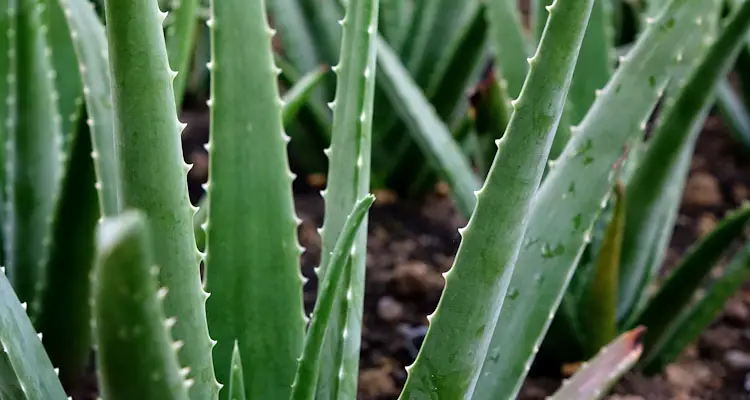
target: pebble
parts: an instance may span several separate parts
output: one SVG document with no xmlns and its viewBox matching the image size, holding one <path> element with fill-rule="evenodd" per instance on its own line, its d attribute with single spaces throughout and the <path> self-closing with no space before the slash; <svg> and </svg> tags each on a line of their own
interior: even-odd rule
<svg viewBox="0 0 750 400">
<path fill-rule="evenodd" d="M 699 237 L 702 237 L 711 232 L 715 227 L 717 223 L 716 218 L 712 214 L 708 213 L 704 213 L 699 217 L 698 224 L 697 228 Z"/>
<path fill-rule="evenodd" d="M 358 387 L 360 394 L 368 397 L 377 396 L 386 396 L 398 394 L 398 390 L 396 387 L 388 369 L 386 368 L 373 368 L 363 370 L 360 374 Z"/>
<path fill-rule="evenodd" d="M 726 317 L 734 322 L 743 323 L 750 318 L 750 311 L 744 302 L 738 299 L 731 299 L 726 303 L 724 311 Z"/>
<path fill-rule="evenodd" d="M 722 204 L 722 197 L 719 188 L 718 180 L 711 174 L 704 172 L 696 172 L 689 177 L 685 188 L 683 202 L 688 205 L 705 207 L 718 206 Z"/>
<path fill-rule="evenodd" d="M 750 370 L 750 354 L 737 350 L 730 350 L 725 353 L 724 360 L 729 367 L 739 370 Z"/>
<path fill-rule="evenodd" d="M 748 187 L 741 183 L 737 183 L 733 185 L 732 193 L 734 201 L 737 203 L 741 203 L 746 200 L 750 199 L 750 192 L 748 189 Z"/>
<path fill-rule="evenodd" d="M 402 304 L 398 302 L 390 296 L 384 296 L 379 299 L 377 309 L 378 314 L 380 318 L 387 322 L 395 322 L 400 320 L 403 316 L 404 312 L 404 308 Z"/>
<path fill-rule="evenodd" d="M 399 264 L 396 268 L 391 278 L 395 284 L 397 293 L 407 296 L 412 295 L 421 295 L 437 293 L 441 292 L 444 285 L 444 281 L 441 274 L 433 270 L 426 263 L 419 261 L 410 262 Z"/>
</svg>

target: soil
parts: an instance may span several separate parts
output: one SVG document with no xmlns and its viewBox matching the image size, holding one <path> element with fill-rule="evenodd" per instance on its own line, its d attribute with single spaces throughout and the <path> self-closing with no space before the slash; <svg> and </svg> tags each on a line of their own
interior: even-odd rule
<svg viewBox="0 0 750 400">
<path fill-rule="evenodd" d="M 396 399 L 406 377 L 405 367 L 413 362 L 427 327 L 427 316 L 435 310 L 443 285 L 442 273 L 450 269 L 459 241 L 457 229 L 466 223 L 457 212 L 444 186 L 438 185 L 434 193 L 419 201 L 406 201 L 387 191 L 375 193 L 378 199 L 370 213 L 364 322 L 359 381 L 360 392 L 358 398 L 365 400 Z M 659 375 L 647 377 L 631 371 L 614 387 L 609 399 L 649 400 L 672 399 L 750 399 L 750 281 L 727 303 L 724 311 L 696 342 L 686 349 L 678 361 L 670 365 Z M 666 270 L 673 265 L 700 236 L 706 234 L 726 213 L 750 198 L 750 154 L 730 134 L 719 117 L 712 115 L 707 121 L 697 144 L 678 219 L 664 265 Z M 305 307 L 311 312 L 315 299 L 316 281 L 312 270 L 319 260 L 320 242 L 316 229 L 322 225 L 324 204 L 318 192 L 324 184 L 319 177 L 299 177 L 295 183 L 296 210 L 303 222 L 300 228 L 300 241 L 307 250 L 302 257 L 303 274 L 312 279 L 305 288 Z M 207 157 L 202 145 L 208 132 L 207 117 L 200 112 L 184 115 L 190 131 L 184 134 L 186 160 L 196 164 L 190 176 L 191 197 L 196 203 L 201 194 L 200 184 L 206 179 Z M 530 375 L 518 398 L 523 400 L 542 399 L 554 392 L 563 377 Z"/>
</svg>

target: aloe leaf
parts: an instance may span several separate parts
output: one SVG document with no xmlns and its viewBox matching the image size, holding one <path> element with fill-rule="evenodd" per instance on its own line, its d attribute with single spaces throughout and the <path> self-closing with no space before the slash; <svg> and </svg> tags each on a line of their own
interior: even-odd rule
<svg viewBox="0 0 750 400">
<path fill-rule="evenodd" d="M 58 98 L 58 109 L 61 117 L 62 131 L 64 139 L 64 149 L 73 140 L 74 130 L 78 129 L 78 118 L 80 117 L 82 97 L 82 83 L 80 75 L 77 71 L 78 61 L 69 32 L 65 16 L 57 0 L 44 0 L 40 2 L 45 11 L 42 23 L 46 26 L 47 36 L 52 54 L 51 58 L 55 79 L 55 85 Z"/>
<path fill-rule="evenodd" d="M 480 182 L 463 155 L 461 149 L 452 137 L 448 129 L 438 116 L 432 107 L 392 50 L 382 39 L 377 38 L 377 54 L 381 88 L 386 92 L 396 111 L 410 131 L 414 132 L 414 139 L 428 159 L 450 185 L 455 203 L 462 214 L 466 216 L 470 215 L 476 202 L 474 191 L 480 189 Z"/>
<path fill-rule="evenodd" d="M 471 99 L 475 115 L 474 123 L 478 136 L 484 141 L 481 145 L 482 153 L 483 166 L 480 170 L 485 178 L 489 170 L 490 164 L 497 151 L 495 141 L 502 138 L 505 132 L 512 110 L 512 106 L 505 87 L 497 78 L 493 70 L 491 70 L 488 76 L 480 83 Z"/>
<path fill-rule="evenodd" d="M 5 274 L 4 268 L 0 276 L 0 353 L 7 363 L 1 368 L 3 377 L 8 377 L 8 373 L 14 373 L 18 380 L 18 385 L 26 398 L 34 398 L 55 400 L 67 398 L 64 390 L 38 336 L 26 314 L 26 303 L 21 303 Z"/>
<path fill-rule="evenodd" d="M 409 2 L 401 0 L 382 0 L 379 12 L 379 31 L 386 41 L 393 47 L 397 49 L 403 44 L 411 16 L 410 9 L 412 6 Z"/>
<path fill-rule="evenodd" d="M 15 81 L 11 83 L 8 76 L 15 75 L 15 68 L 12 61 L 16 50 L 15 40 L 11 40 L 9 30 L 14 29 L 15 20 L 13 12 L 15 0 L 0 0 L 0 50 L 0 65 L 0 141 L 3 145 L 0 148 L 0 189 L 0 208 L 3 220 L 7 219 L 6 210 L 6 191 L 8 175 L 6 169 L 6 142 L 17 123 L 13 105 L 15 97 Z M 0 234 L 0 239 L 3 243 L 0 247 L 0 265 L 6 265 L 5 254 L 6 249 L 4 237 L 6 237 L 5 222 L 2 222 L 3 228 Z"/>
<path fill-rule="evenodd" d="M 22 388 L 22 384 L 12 366 L 10 359 L 5 351 L 0 351 L 0 398 L 7 399 L 23 399 L 25 396 Z"/>
<path fill-rule="evenodd" d="M 643 327 L 638 327 L 621 335 L 604 348 L 591 360 L 583 365 L 570 379 L 565 381 L 562 387 L 551 396 L 548 400 L 595 400 L 603 398 L 609 390 L 619 379 L 625 373 L 635 365 L 642 353 L 642 347 L 641 340 L 645 330 Z"/>
<path fill-rule="evenodd" d="M 376 46 L 379 0 L 349 0 L 342 23 L 341 62 L 333 69 L 337 76 L 336 95 L 331 105 L 333 120 L 331 146 L 325 151 L 329 159 L 328 185 L 322 195 L 325 201 L 325 218 L 320 232 L 322 244 L 320 266 L 317 271 L 319 280 L 325 280 L 328 273 L 329 258 L 342 231 L 349 211 L 353 209 L 356 201 L 370 193 L 371 141 L 373 117 L 373 102 L 376 71 Z M 363 222 L 358 231 L 349 260 L 352 265 L 347 268 L 351 271 L 348 281 L 339 286 L 332 316 L 328 322 L 321 349 L 322 359 L 317 379 L 316 398 L 356 398 L 360 349 L 364 293 L 367 232 L 367 224 Z M 341 375 L 340 370 L 347 371 Z"/>
<path fill-rule="evenodd" d="M 114 116 L 112 106 L 112 97 L 107 38 L 104 27 L 90 2 L 83 0 L 58 0 L 67 19 L 68 28 L 79 63 L 78 68 L 81 75 L 86 109 L 88 116 L 87 123 L 93 150 L 92 154 L 97 180 L 96 187 L 98 192 L 100 213 L 104 216 L 116 215 L 122 208 L 122 201 L 114 131 Z"/>
<path fill-rule="evenodd" d="M 60 379 L 67 385 L 75 384 L 85 371 L 91 351 L 91 310 L 89 302 L 89 277 L 94 261 L 95 228 L 100 217 L 97 192 L 94 186 L 96 179 L 90 154 L 92 150 L 89 133 L 84 123 L 79 123 L 79 128 L 71 137 L 64 174 L 60 200 L 57 204 L 53 221 L 53 231 L 47 270 L 41 281 L 33 307 L 39 332 L 43 334 L 43 343 L 52 362 L 59 370 Z"/>
<path fill-rule="evenodd" d="M 644 353 L 641 363 L 642 369 L 648 374 L 657 372 L 677 358 L 689 344 L 693 343 L 717 317 L 724 308 L 728 299 L 737 293 L 741 286 L 750 276 L 750 244 L 746 244 L 723 269 L 721 275 L 713 280 L 710 285 L 695 293 L 695 297 L 681 314 L 661 336 L 659 341 L 652 344 Z"/>
<path fill-rule="evenodd" d="M 63 149 L 62 118 L 58 112 L 55 76 L 52 67 L 51 53 L 43 26 L 44 16 L 41 4 L 33 0 L 19 0 L 16 7 L 11 4 L 8 10 L 16 21 L 15 29 L 11 28 L 16 42 L 13 60 L 16 68 L 11 79 L 14 83 L 13 113 L 17 112 L 16 125 L 11 128 L 7 140 L 6 191 L 7 201 L 5 223 L 5 240 L 8 275 L 21 302 L 33 302 L 37 284 L 44 273 L 44 264 L 47 257 L 51 231 L 50 223 L 58 197 L 62 165 Z"/>
<path fill-rule="evenodd" d="M 508 94 L 512 99 L 516 99 L 521 91 L 529 69 L 526 59 L 530 56 L 533 47 L 530 47 L 521 24 L 519 8 L 516 1 L 508 0 L 485 0 L 485 13 L 488 23 L 490 42 L 495 58 L 496 67 L 499 71 L 499 76 L 505 81 Z"/>
<path fill-rule="evenodd" d="M 643 131 L 639 128 L 649 117 L 676 65 L 682 48 L 696 38 L 695 20 L 705 12 L 704 3 L 696 3 L 690 0 L 672 0 L 669 9 L 650 24 L 603 90 L 582 122 L 574 131 L 569 143 L 537 191 L 528 216 L 529 224 L 510 284 L 511 291 L 504 301 L 477 386 L 477 398 L 512 398 L 517 393 L 562 298 L 583 250 L 591 235 L 590 230 L 601 208 L 605 205 L 617 174 L 614 168 L 622 155 L 623 146 Z"/>
<path fill-rule="evenodd" d="M 446 48 L 443 56 L 439 61 L 424 92 L 438 114 L 446 121 L 451 121 L 459 103 L 464 97 L 464 93 L 474 80 L 479 68 L 483 67 L 482 63 L 485 59 L 486 53 L 487 22 L 485 16 L 485 6 L 477 1 L 469 1 L 466 9 L 464 22 L 460 26 L 453 40 Z"/>
<path fill-rule="evenodd" d="M 650 353 L 656 343 L 660 342 L 662 337 L 678 315 L 687 307 L 694 294 L 701 286 L 715 265 L 734 240 L 741 236 L 750 218 L 750 203 L 731 213 L 713 230 L 696 244 L 675 268 L 653 296 L 649 300 L 643 311 L 636 320 L 638 325 L 645 325 L 648 329 L 644 343 L 646 353 Z"/>
<path fill-rule="evenodd" d="M 440 118 L 449 126 L 454 122 L 461 102 L 465 100 L 465 94 L 483 67 L 488 55 L 486 43 L 487 24 L 485 16 L 484 5 L 478 1 L 469 1 L 453 39 L 446 47 L 424 90 L 424 94 Z M 426 185 L 434 185 L 436 172 L 412 137 L 415 132 L 410 131 L 411 135 L 403 135 L 407 129 L 401 120 L 396 125 L 391 127 L 386 137 L 382 141 L 383 145 L 378 147 L 383 157 L 392 159 L 386 171 L 391 177 L 391 185 L 397 188 L 406 187 L 408 195 L 419 195 L 426 192 Z M 394 152 L 392 148 L 394 143 L 399 143 L 400 151 Z M 424 179 L 415 179 L 414 173 L 403 173 L 407 171 L 414 171 Z M 492 147 L 494 156 L 494 143 Z"/>
<path fill-rule="evenodd" d="M 615 338 L 617 333 L 616 315 L 618 276 L 627 204 L 624 185 L 619 182 L 615 187 L 615 204 L 612 218 L 609 224 L 593 270 L 593 276 L 588 288 L 589 292 L 585 304 L 584 311 L 580 313 L 583 320 L 584 330 L 587 334 L 586 342 L 589 354 L 596 354 L 598 350 Z"/>
<path fill-rule="evenodd" d="M 157 287 L 158 266 L 153 255 L 153 243 L 146 215 L 139 211 L 128 210 L 117 216 L 103 220 L 96 233 L 96 260 L 91 283 L 93 314 L 92 326 L 97 350 L 97 371 L 101 397 L 109 399 L 188 399 L 187 388 L 192 382 L 183 378 L 176 353 L 182 344 L 178 341 L 173 343 L 169 330 L 175 324 L 175 319 L 167 319 L 161 306 L 167 289 Z"/>
<path fill-rule="evenodd" d="M 734 134 L 735 138 L 739 140 L 746 148 L 750 149 L 750 113 L 738 95 L 735 93 L 726 78 L 717 83 L 717 98 L 719 110 L 725 123 L 728 125 Z"/>
<path fill-rule="evenodd" d="M 325 266 L 326 274 L 320 285 L 319 295 L 314 308 L 306 337 L 303 351 L 293 386 L 291 399 L 313 399 L 321 363 L 322 344 L 328 322 L 331 318 L 337 298 L 337 292 L 344 282 L 346 277 L 350 277 L 353 264 L 350 259 L 354 249 L 356 237 L 368 211 L 375 199 L 373 195 L 368 195 L 357 202 L 345 222 L 332 253 Z"/>
<path fill-rule="evenodd" d="M 340 28 L 337 23 L 340 17 L 340 12 L 336 0 L 297 0 L 305 14 L 306 21 L 309 23 L 311 34 L 317 46 L 316 47 L 323 61 L 330 64 L 335 64 L 339 59 L 339 50 L 341 46 L 342 34 Z"/>
<path fill-rule="evenodd" d="M 609 12 L 612 0 L 599 0 L 595 4 L 581 50 L 581 54 L 575 71 L 569 97 L 572 104 L 572 108 L 570 116 L 570 122 L 577 125 L 583 118 L 595 99 L 595 92 L 604 87 L 610 78 L 613 71 L 613 65 L 615 55 L 614 48 L 614 35 Z"/>
<path fill-rule="evenodd" d="M 329 67 L 323 66 L 304 75 L 283 95 L 282 100 L 284 102 L 282 110 L 282 119 L 285 126 L 291 122 L 297 114 L 301 107 L 308 103 L 308 98 L 315 87 L 320 84 L 324 76 L 328 73 Z"/>
<path fill-rule="evenodd" d="M 244 377 L 239 349 L 237 342 L 235 341 L 232 353 L 231 368 L 231 373 L 228 386 L 229 398 L 233 400 L 245 400 L 246 398 L 244 382 Z"/>
<path fill-rule="evenodd" d="M 551 17 L 538 51 L 529 61 L 529 75 L 517 100 L 504 137 L 498 144 L 498 151 L 484 185 L 477 193 L 477 204 L 467 226 L 460 231 L 462 238 L 454 264 L 445 277 L 445 288 L 415 363 L 411 367 L 401 398 L 432 397 L 459 398 L 476 395 L 475 387 L 492 332 L 491 328 L 499 313 L 508 289 L 508 282 L 521 247 L 529 209 L 543 172 L 557 126 L 560 120 L 578 54 L 594 1 L 559 0 L 551 10 Z"/>
<path fill-rule="evenodd" d="M 305 105 L 305 103 L 316 84 L 320 83 L 322 76 L 329 68 L 321 68 L 320 70 L 312 71 L 304 76 L 290 89 L 282 96 L 282 123 L 285 128 L 293 123 L 297 114 L 295 112 Z M 198 209 L 193 218 L 193 228 L 196 239 L 196 244 L 199 251 L 205 251 L 205 231 L 202 226 L 206 222 L 208 209 L 209 196 L 203 196 L 197 205 Z"/>
<path fill-rule="evenodd" d="M 300 221 L 295 214 L 292 193 L 293 176 L 288 166 L 286 147 L 288 140 L 282 124 L 282 112 L 277 83 L 278 68 L 274 65 L 271 43 L 273 32 L 266 22 L 266 14 L 263 0 L 233 1 L 220 0 L 211 3 L 211 18 L 208 23 L 212 34 L 211 87 L 210 109 L 211 115 L 210 140 L 207 146 L 210 158 L 207 195 L 210 199 L 206 222 L 206 291 L 212 294 L 205 304 L 211 337 L 217 341 L 213 354 L 217 380 L 227 388 L 220 391 L 220 399 L 229 398 L 228 385 L 230 379 L 233 344 L 237 342 L 243 364 L 243 380 L 248 398 L 288 398 L 302 347 L 305 327 L 299 257 L 303 250 L 298 244 L 296 232 Z M 248 88 L 258 96 L 252 103 L 245 102 Z M 245 179 L 248 173 L 254 179 Z"/>
<path fill-rule="evenodd" d="M 319 67 L 323 58 L 319 55 L 314 36 L 304 11 L 299 0 L 267 0 L 266 5 L 271 24 L 278 33 L 283 54 L 300 73 L 306 73 Z"/>
<path fill-rule="evenodd" d="M 442 121 L 451 127 L 456 121 L 456 117 L 460 117 L 460 108 L 465 100 L 465 94 L 481 71 L 488 57 L 486 42 L 487 24 L 484 15 L 484 6 L 473 0 L 466 12 L 466 20 L 461 26 L 452 43 L 447 46 L 444 55 L 432 75 L 430 84 L 424 89 L 424 94 Z M 390 175 L 389 185 L 397 189 L 405 188 L 407 197 L 417 197 L 427 192 L 435 184 L 438 173 L 412 137 L 419 133 L 407 129 L 401 120 L 391 129 L 387 137 L 381 140 L 377 148 L 380 158 L 393 160 L 387 162 L 387 168 L 378 168 Z M 494 157 L 494 143 L 490 143 L 492 153 Z M 406 130 L 410 135 L 403 135 Z M 393 150 L 394 144 L 398 150 Z"/>
<path fill-rule="evenodd" d="M 159 266 L 159 283 L 170 290 L 164 301 L 165 314 L 178 320 L 172 332 L 175 339 L 185 344 L 178 354 L 181 366 L 190 368 L 188 377 L 196 383 L 190 388 L 190 397 L 210 399 L 215 397 L 219 387 L 216 381 L 211 356 L 212 343 L 206 321 L 205 301 L 208 296 L 202 289 L 199 271 L 199 259 L 192 227 L 193 212 L 188 195 L 186 174 L 190 167 L 185 164 L 181 148 L 180 132 L 183 127 L 177 118 L 172 81 L 174 74 L 169 68 L 162 26 L 165 15 L 159 11 L 156 0 L 136 0 L 132 1 L 106 0 L 105 12 L 112 86 L 112 97 L 115 113 L 114 126 L 122 188 L 122 207 L 142 210 L 148 217 L 152 234 L 155 261 Z M 139 29 L 133 29 L 132 23 L 137 20 Z M 148 143 L 148 151 L 144 151 L 144 143 Z"/>
<path fill-rule="evenodd" d="M 184 95 L 187 79 L 189 75 L 189 67 L 198 24 L 198 17 L 197 12 L 200 0 L 170 0 L 171 9 L 169 13 L 170 23 L 166 30 L 166 40 L 167 52 L 170 64 L 177 73 L 173 83 L 174 89 L 176 108 L 180 109 Z"/>
<path fill-rule="evenodd" d="M 541 37 L 548 19 L 548 14 L 547 7 L 551 5 L 554 0 L 529 0 L 529 14 L 531 33 L 537 42 Z"/>
<path fill-rule="evenodd" d="M 401 56 L 405 66 L 420 87 L 426 87 L 440 60 L 444 55 L 447 45 L 453 41 L 466 14 L 475 3 L 482 0 L 457 1 L 453 0 L 431 0 L 423 3 L 418 11 L 422 16 L 418 19 L 413 21 L 415 24 L 410 33 L 410 39 Z"/>
<path fill-rule="evenodd" d="M 699 55 L 696 67 L 691 70 L 683 85 L 674 95 L 672 104 L 668 104 L 656 128 L 647 150 L 628 183 L 626 195 L 631 205 L 627 211 L 618 296 L 618 318 L 627 321 L 633 313 L 637 313 L 642 305 L 644 290 L 657 275 L 669 235 L 664 231 L 676 217 L 681 199 L 679 195 L 682 191 L 689 167 L 689 159 L 708 113 L 714 104 L 716 84 L 723 78 L 731 67 L 744 34 L 750 24 L 750 4 L 746 15 L 740 14 L 725 28 L 716 41 Z M 718 12 L 720 1 L 708 2 L 711 12 Z M 665 192 L 674 190 L 674 195 L 665 197 Z"/>
</svg>

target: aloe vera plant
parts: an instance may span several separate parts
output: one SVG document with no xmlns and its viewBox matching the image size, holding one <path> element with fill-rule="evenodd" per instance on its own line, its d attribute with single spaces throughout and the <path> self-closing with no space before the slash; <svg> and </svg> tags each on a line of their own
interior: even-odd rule
<svg viewBox="0 0 750 400">
<path fill-rule="evenodd" d="M 94 350 L 101 398 L 250 399 L 356 399 L 363 309 L 368 215 L 376 161 L 390 150 L 402 155 L 384 175 L 415 165 L 403 178 L 440 176 L 448 181 L 459 209 L 470 217 L 427 334 L 400 398 L 514 398 L 556 315 L 563 328 L 580 324 L 592 342 L 579 358 L 590 361 L 554 395 L 554 399 L 597 399 L 645 353 L 647 366 L 663 366 L 694 335 L 747 272 L 744 252 L 714 285 L 718 289 L 696 305 L 662 301 L 691 294 L 750 217 L 746 207 L 731 215 L 695 248 L 652 300 L 642 294 L 663 249 L 666 228 L 654 225 L 671 219 L 694 139 L 750 25 L 750 2 L 739 5 L 723 24 L 700 25 L 706 15 L 719 15 L 719 1 L 669 0 L 647 24 L 626 56 L 615 65 L 610 9 L 600 0 L 556 0 L 536 9 L 534 34 L 522 30 L 518 10 L 505 0 L 469 1 L 464 3 L 416 1 L 409 18 L 399 21 L 400 6 L 384 0 L 310 1 L 210 1 L 205 26 L 210 37 L 210 99 L 209 172 L 205 198 L 198 208 L 189 203 L 178 109 L 184 95 L 198 1 L 173 4 L 171 17 L 161 11 L 158 0 L 103 1 L 105 23 L 87 0 L 2 0 L 1 39 L 9 50 L 0 59 L 3 137 L 8 151 L 4 168 L 4 270 L 0 277 L 0 394 L 22 398 L 62 399 L 85 367 L 84 359 Z M 313 116 L 327 141 L 327 175 L 318 296 L 312 316 L 304 315 L 297 232 L 288 146 L 305 132 L 288 135 L 301 115 Z M 489 161 L 485 171 L 475 172 L 453 132 L 464 119 L 458 95 L 486 57 L 492 58 L 492 98 L 484 106 L 492 125 L 480 154 Z M 668 101 L 652 138 L 644 144 L 642 125 L 665 95 Z M 657 238 L 641 260 L 629 239 L 645 233 Z M 298 83 L 282 95 L 279 85 L 280 74 Z M 568 284 L 580 267 L 576 287 L 600 289 L 568 292 Z M 603 213 L 617 181 L 615 212 Z M 50 50 L 50 30 L 68 34 Z M 70 327 L 54 317 L 63 309 L 71 311 Z M 284 49 L 281 56 L 273 51 L 276 28 Z M 624 145 L 641 145 L 622 163 Z M 666 321 L 656 318 L 666 310 L 681 317 Z M 597 313 L 581 322 L 578 308 Z M 443 24 L 438 40 L 430 40 L 435 26 Z M 319 64 L 330 63 L 334 75 L 327 76 Z M 320 99 L 329 101 L 330 110 L 320 111 Z M 587 248 L 593 261 L 581 260 Z M 596 224 L 606 235 L 592 234 Z"/>
</svg>

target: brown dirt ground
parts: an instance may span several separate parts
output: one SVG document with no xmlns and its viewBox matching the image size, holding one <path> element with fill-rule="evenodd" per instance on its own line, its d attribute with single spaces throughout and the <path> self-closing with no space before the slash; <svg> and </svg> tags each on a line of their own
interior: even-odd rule
<svg viewBox="0 0 750 400">
<path fill-rule="evenodd" d="M 435 193 L 419 203 L 404 202 L 388 192 L 376 193 L 378 200 L 370 213 L 366 288 L 359 398 L 365 400 L 395 399 L 405 380 L 404 366 L 412 363 L 427 324 L 426 316 L 433 312 L 443 287 L 442 273 L 450 268 L 459 242 L 457 231 L 465 223 L 441 187 Z M 750 282 L 727 303 L 725 310 L 695 344 L 689 347 L 677 362 L 667 367 L 664 373 L 648 378 L 636 373 L 628 373 L 614 389 L 610 399 L 650 400 L 673 399 L 749 399 L 750 374 Z M 711 229 L 724 214 L 750 198 L 750 156 L 727 131 L 721 120 L 713 116 L 708 120 L 697 145 L 679 216 L 664 267 L 672 266 L 697 238 Z M 300 240 L 307 250 L 302 259 L 303 273 L 310 278 L 319 256 L 320 240 L 315 228 L 322 225 L 323 203 L 317 191 L 299 179 L 295 186 L 297 211 L 304 224 L 300 227 Z M 191 190 L 194 200 L 200 196 L 199 183 L 205 179 L 207 159 L 199 145 L 204 141 L 207 129 L 204 117 L 199 116 L 190 126 L 194 134 L 186 133 L 185 151 L 188 161 L 197 164 L 191 176 Z M 519 397 L 524 400 L 541 399 L 554 392 L 562 377 L 531 376 L 526 383 Z M 305 288 L 306 307 L 311 311 L 315 295 L 315 278 Z"/>
</svg>

